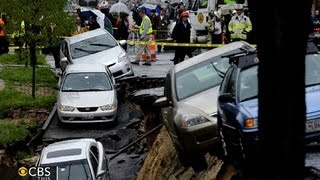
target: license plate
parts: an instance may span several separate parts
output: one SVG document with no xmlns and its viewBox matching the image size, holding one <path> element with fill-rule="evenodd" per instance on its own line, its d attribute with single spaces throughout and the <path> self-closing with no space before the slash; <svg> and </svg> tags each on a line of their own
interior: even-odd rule
<svg viewBox="0 0 320 180">
<path fill-rule="evenodd" d="M 94 115 L 92 114 L 85 114 L 87 115 L 83 115 L 82 118 L 84 120 L 89 120 L 94 119 Z"/>
<path fill-rule="evenodd" d="M 320 131 L 320 119 L 316 119 L 318 120 L 314 120 L 308 121 L 306 123 L 306 133 L 314 132 L 319 131 Z"/>
</svg>

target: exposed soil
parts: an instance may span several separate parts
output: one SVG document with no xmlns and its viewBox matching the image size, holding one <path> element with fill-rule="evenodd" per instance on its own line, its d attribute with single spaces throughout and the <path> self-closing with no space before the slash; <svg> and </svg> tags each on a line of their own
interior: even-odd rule
<svg viewBox="0 0 320 180">
<path fill-rule="evenodd" d="M 208 164 L 208 169 L 199 173 L 195 173 L 191 167 L 187 168 L 182 166 L 178 158 L 175 150 L 171 140 L 168 133 L 164 126 L 161 130 L 148 154 L 137 178 L 137 180 L 144 180 L 155 179 L 162 180 L 170 179 L 168 180 L 183 179 L 188 179 L 211 180 L 217 179 L 222 180 L 226 180 L 231 179 L 235 172 L 232 166 L 225 167 L 222 174 L 219 173 L 223 166 L 223 162 L 215 157 L 211 156 L 207 153 L 206 157 Z"/>
</svg>

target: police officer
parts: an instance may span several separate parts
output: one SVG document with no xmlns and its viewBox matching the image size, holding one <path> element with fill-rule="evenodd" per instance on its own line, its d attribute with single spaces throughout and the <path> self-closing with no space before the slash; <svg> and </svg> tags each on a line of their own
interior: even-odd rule
<svg viewBox="0 0 320 180">
<path fill-rule="evenodd" d="M 252 29 L 252 25 L 250 20 L 249 17 L 245 16 L 243 12 L 243 8 L 241 4 L 237 4 L 236 9 L 235 7 L 236 12 L 237 12 L 235 16 L 232 17 L 230 22 L 229 23 L 228 27 L 231 35 L 231 41 L 237 41 L 242 40 L 246 41 L 247 39 L 247 33 L 249 33 Z"/>
<path fill-rule="evenodd" d="M 153 32 L 152 25 L 150 18 L 146 15 L 146 11 L 145 7 L 139 7 L 138 9 L 139 15 L 142 19 L 142 21 L 140 27 L 139 26 L 140 41 L 144 42 L 148 42 L 150 39 Z M 136 56 L 136 60 L 131 63 L 134 64 L 139 64 L 141 55 L 144 50 L 147 56 L 147 59 L 145 63 L 143 65 L 151 66 L 151 55 L 149 47 L 147 44 L 142 44 L 138 46 L 138 51 Z"/>
</svg>

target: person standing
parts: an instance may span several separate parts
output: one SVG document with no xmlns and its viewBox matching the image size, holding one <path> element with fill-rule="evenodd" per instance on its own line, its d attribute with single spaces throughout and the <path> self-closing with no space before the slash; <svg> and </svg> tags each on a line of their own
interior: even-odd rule
<svg viewBox="0 0 320 180">
<path fill-rule="evenodd" d="M 91 22 L 89 26 L 89 29 L 90 31 L 93 30 L 100 28 L 100 26 L 98 22 L 97 21 L 97 16 L 92 16 L 91 18 Z"/>
<path fill-rule="evenodd" d="M 80 34 L 87 31 L 88 30 L 85 25 L 86 24 L 82 23 L 81 18 L 78 16 L 77 15 L 75 22 L 75 26 L 73 32 L 72 31 L 72 36 Z"/>
<path fill-rule="evenodd" d="M 2 17 L 0 17 L 0 55 L 4 53 L 5 53 L 5 46 L 6 42 L 5 35 L 5 23 Z"/>
<path fill-rule="evenodd" d="M 221 13 L 220 11 L 216 11 L 215 10 L 214 15 L 213 21 L 211 26 L 213 27 L 212 30 L 212 38 L 211 40 L 212 44 L 222 44 L 222 36 L 224 32 L 224 23 L 222 19 Z"/>
<path fill-rule="evenodd" d="M 162 41 L 167 38 L 168 34 L 167 29 L 168 31 L 168 26 L 170 23 L 169 17 L 165 14 L 165 9 L 161 9 L 158 23 L 158 30 L 159 30 L 156 35 L 156 39 L 160 39 Z M 160 53 L 162 48 L 162 46 L 161 45 L 157 45 L 158 52 Z"/>
<path fill-rule="evenodd" d="M 130 32 L 129 25 L 128 14 L 126 13 L 120 13 L 120 18 L 116 25 L 118 30 L 118 35 L 117 39 L 120 40 L 127 40 L 129 35 L 131 31 Z M 122 46 L 125 51 L 127 51 L 127 44 L 126 44 Z"/>
<path fill-rule="evenodd" d="M 158 30 L 158 26 L 159 18 L 156 14 L 156 10 L 154 9 L 153 8 L 150 12 L 150 17 L 149 17 L 151 21 L 153 31 L 155 34 L 155 30 Z"/>
<path fill-rule="evenodd" d="M 247 41 L 247 35 L 252 29 L 252 24 L 249 17 L 245 16 L 243 12 L 243 8 L 242 5 L 238 4 L 238 5 L 235 9 L 237 13 L 236 15 L 232 17 L 230 21 L 228 26 L 231 36 L 231 41 L 233 42 L 242 40 Z"/>
<path fill-rule="evenodd" d="M 188 19 L 189 15 L 188 12 L 183 12 L 180 16 L 180 20 L 175 26 L 172 36 L 173 40 L 174 40 L 178 43 L 190 43 L 190 39 L 191 27 L 190 22 L 189 24 Z M 174 58 L 174 64 L 177 64 L 183 61 L 189 50 L 185 47 L 178 47 L 180 46 L 176 47 L 176 58 Z"/>
<path fill-rule="evenodd" d="M 144 7 L 139 7 L 138 9 L 139 15 L 142 19 L 141 25 L 139 27 L 140 41 L 145 43 L 147 44 L 142 44 L 138 46 L 138 51 L 136 56 L 136 60 L 131 63 L 134 64 L 139 64 L 141 55 L 144 50 L 147 56 L 147 59 L 145 63 L 143 65 L 151 66 L 151 53 L 149 47 L 147 43 L 148 43 L 153 32 L 151 21 L 147 15 L 146 14 L 146 8 Z M 137 25 L 136 27 L 138 27 Z"/>
</svg>

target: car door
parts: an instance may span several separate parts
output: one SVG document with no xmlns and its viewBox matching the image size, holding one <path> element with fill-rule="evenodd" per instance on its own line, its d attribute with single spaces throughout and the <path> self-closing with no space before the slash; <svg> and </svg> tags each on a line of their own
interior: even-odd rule
<svg viewBox="0 0 320 180">
<path fill-rule="evenodd" d="M 169 132 L 170 136 L 171 137 L 173 141 L 177 142 L 178 137 L 177 136 L 176 130 L 174 122 L 173 104 L 172 93 L 173 90 L 172 85 L 172 77 L 170 73 L 168 73 L 166 77 L 166 80 L 164 90 L 164 94 L 167 99 L 168 105 L 167 107 L 163 108 L 162 109 L 163 120 L 168 132 Z"/>
<path fill-rule="evenodd" d="M 228 71 L 225 78 L 222 83 L 220 91 L 220 95 L 223 94 L 230 93 L 234 98 L 234 102 L 223 102 L 219 101 L 219 114 L 221 118 L 223 127 L 227 127 L 233 129 L 237 126 L 236 117 L 239 111 L 236 105 L 236 93 L 237 73 L 237 69 L 233 67 L 231 67 Z"/>
</svg>

